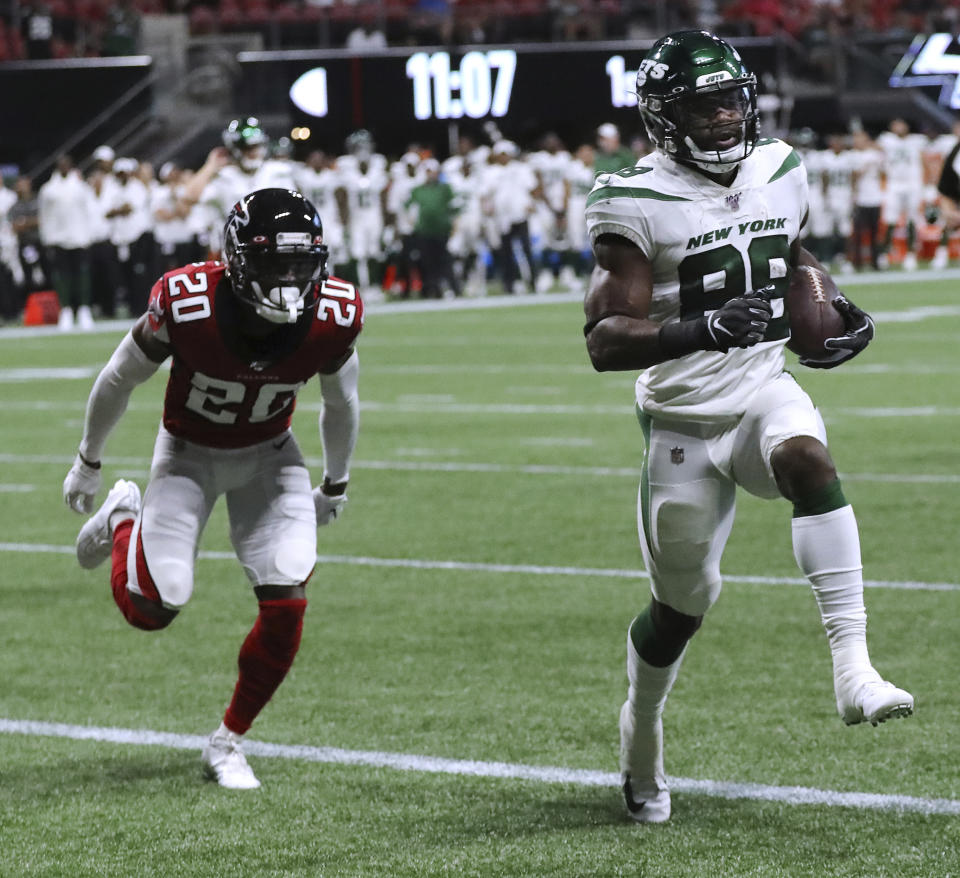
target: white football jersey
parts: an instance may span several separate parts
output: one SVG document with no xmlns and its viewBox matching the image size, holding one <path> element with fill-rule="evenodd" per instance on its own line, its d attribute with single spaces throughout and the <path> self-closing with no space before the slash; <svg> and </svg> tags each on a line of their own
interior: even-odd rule
<svg viewBox="0 0 960 878">
<path fill-rule="evenodd" d="M 851 150 L 843 150 L 839 152 L 828 150 L 825 156 L 825 166 L 827 186 L 827 201 L 833 205 L 842 205 L 852 202 L 853 192 L 853 182 L 855 167 L 855 158 Z"/>
<path fill-rule="evenodd" d="M 773 316 L 765 340 L 750 348 L 722 352 L 700 351 L 652 366 L 639 375 L 636 386 L 637 402 L 646 413 L 702 421 L 725 421 L 740 417 L 756 391 L 784 371 L 783 347 L 790 334 L 783 301 L 788 281 L 791 245 L 797 239 L 808 208 L 807 175 L 799 156 L 786 142 L 766 138 L 742 164 L 733 185 L 725 187 L 657 152 L 640 159 L 636 167 L 598 176 L 588 200 L 586 215 L 591 241 L 606 233 L 624 237 L 640 248 L 652 265 L 653 293 L 648 318 L 663 323 L 699 318 L 748 290 L 774 283 Z"/>
<path fill-rule="evenodd" d="M 325 167 L 318 170 L 302 165 L 297 168 L 296 182 L 299 189 L 309 201 L 313 204 L 320 216 L 325 230 L 327 226 L 340 225 L 340 217 L 337 199 L 337 191 L 343 184 L 340 176 L 335 168 Z"/>
<path fill-rule="evenodd" d="M 386 161 L 377 161 L 383 157 L 375 154 L 368 163 L 362 164 L 349 155 L 338 159 L 337 165 L 346 194 L 350 221 L 367 221 L 362 216 L 371 214 L 382 215 L 382 194 L 387 188 L 390 182 L 388 174 Z"/>
<path fill-rule="evenodd" d="M 924 175 L 923 155 L 927 140 L 922 134 L 908 134 L 902 137 L 889 130 L 879 135 L 876 142 L 884 154 L 888 188 L 898 188 L 909 189 L 922 184 Z"/>
<path fill-rule="evenodd" d="M 820 204 L 825 200 L 826 178 L 826 157 L 830 152 L 826 150 L 813 150 L 801 151 L 797 150 L 806 170 L 808 185 L 809 198 L 811 205 L 811 210 L 814 204 Z"/>
<path fill-rule="evenodd" d="M 883 198 L 883 179 L 882 174 L 884 158 L 882 152 L 874 147 L 852 151 L 852 162 L 855 174 L 855 205 L 866 207 L 875 207 L 881 205 Z"/>
<path fill-rule="evenodd" d="M 532 153 L 527 161 L 537 174 L 542 185 L 543 192 L 542 197 L 553 211 L 563 210 L 566 202 L 566 181 L 572 160 L 571 154 L 564 150 L 553 153 L 542 150 Z"/>
</svg>

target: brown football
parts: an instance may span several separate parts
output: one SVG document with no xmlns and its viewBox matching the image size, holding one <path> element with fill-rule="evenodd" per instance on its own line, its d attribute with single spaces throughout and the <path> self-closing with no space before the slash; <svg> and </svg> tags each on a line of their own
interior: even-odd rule
<svg viewBox="0 0 960 878">
<path fill-rule="evenodd" d="M 800 265 L 794 270 L 785 300 L 792 337 L 787 344 L 788 349 L 802 357 L 817 359 L 829 354 L 822 344 L 826 339 L 843 335 L 845 331 L 845 325 L 841 315 L 831 303 L 839 293 L 835 283 L 827 273 L 809 265 Z"/>
</svg>

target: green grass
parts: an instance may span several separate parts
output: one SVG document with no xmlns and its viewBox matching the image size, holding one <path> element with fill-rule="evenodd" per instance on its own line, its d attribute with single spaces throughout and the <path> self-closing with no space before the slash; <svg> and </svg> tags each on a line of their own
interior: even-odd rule
<svg viewBox="0 0 960 878">
<path fill-rule="evenodd" d="M 641 569 L 634 516 L 642 440 L 632 413 L 632 374 L 593 374 L 585 356 L 577 304 L 438 313 L 370 314 L 361 343 L 363 419 L 346 516 L 320 533 L 320 553 L 385 563 L 322 563 L 311 581 L 303 645 L 292 672 L 249 736 L 276 743 L 616 772 L 617 711 L 625 690 L 624 641 L 629 620 L 647 601 L 646 579 L 538 572 L 533 567 Z M 670 824 L 643 828 L 626 820 L 615 788 L 250 757 L 264 788 L 251 794 L 231 794 L 201 780 L 196 751 L 2 733 L 0 740 L 0 876 L 626 875 L 661 876 L 960 876 L 960 826 L 956 817 L 676 793 Z M 678 778 L 960 800 L 955 740 L 960 719 L 956 590 L 870 588 L 870 648 L 878 668 L 917 696 L 916 716 L 879 727 L 844 727 L 834 709 L 829 654 L 808 587 L 744 582 L 737 577 L 798 577 L 790 546 L 789 505 L 742 496 L 722 569 L 731 579 L 692 645 L 665 715 L 667 772 Z M 170 629 L 150 636 L 127 626 L 111 603 L 104 570 L 83 572 L 69 553 L 0 550 L 3 647 L 0 718 L 202 735 L 214 728 L 233 688 L 237 650 L 255 615 L 255 603 L 236 560 L 201 557 L 194 598 Z M 834 455 L 860 523 L 868 581 L 958 583 L 955 548 L 960 315 L 902 321 L 882 320 L 871 351 L 841 370 L 795 372 L 824 412 Z M 1 339 L 0 488 L 0 515 L 4 543 L 70 547 L 81 520 L 61 505 L 60 484 L 76 447 L 92 373 L 108 358 L 119 333 Z M 107 449 L 104 481 L 130 475 L 144 483 L 162 400 L 163 375 L 139 389 Z M 879 314 L 955 304 L 955 282 L 852 288 L 855 301 Z M 316 386 L 304 389 L 294 425 L 307 456 L 319 457 Z M 230 553 L 224 509 L 218 506 L 203 538 L 202 551 Z M 89 369 L 91 375 L 14 381 L 13 369 Z M 401 566 L 391 561 L 521 565 L 520 571 Z"/>
</svg>

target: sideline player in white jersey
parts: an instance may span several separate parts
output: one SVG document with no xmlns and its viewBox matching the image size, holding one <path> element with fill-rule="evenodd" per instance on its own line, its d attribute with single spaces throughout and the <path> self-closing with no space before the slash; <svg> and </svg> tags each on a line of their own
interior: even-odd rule
<svg viewBox="0 0 960 878">
<path fill-rule="evenodd" d="M 733 524 L 737 486 L 765 499 L 783 496 L 793 504 L 792 537 L 797 564 L 812 584 L 832 654 L 837 709 L 845 723 L 878 722 L 913 712 L 913 696 L 883 680 L 868 658 L 859 533 L 827 448 L 823 422 L 809 397 L 785 369 L 784 346 L 791 332 L 783 298 L 795 266 L 817 263 L 798 243 L 807 208 L 807 176 L 793 148 L 777 139 L 759 140 L 755 80 L 731 45 L 703 31 L 682 31 L 658 40 L 639 66 L 637 90 L 641 115 L 657 152 L 641 160 L 635 168 L 599 176 L 588 201 L 587 222 L 598 264 L 585 300 L 587 349 L 596 370 L 644 370 L 635 384 L 638 414 L 646 445 L 638 502 L 639 539 L 651 582 L 652 602 L 631 624 L 627 640 L 628 695 L 620 715 L 622 789 L 631 818 L 639 822 L 663 822 L 670 816 L 670 792 L 664 774 L 662 712 L 689 641 L 721 591 L 720 559 Z M 838 366 L 865 348 L 875 332 L 871 318 L 842 296 L 833 302 L 848 328 L 823 359 L 800 361 L 816 369 Z"/>
<path fill-rule="evenodd" d="M 582 286 L 584 276 L 588 274 L 592 261 L 591 250 L 586 228 L 585 210 L 587 198 L 595 180 L 594 167 L 595 153 L 591 144 L 582 144 L 576 151 L 568 168 L 567 179 L 567 232 L 574 263 L 575 286 Z"/>
<path fill-rule="evenodd" d="M 324 240 L 329 252 L 328 269 L 331 273 L 347 259 L 343 214 L 345 201 L 342 178 L 337 169 L 335 158 L 320 150 L 314 150 L 308 156 L 304 164 L 298 166 L 296 172 L 296 187 L 316 208 L 323 222 L 324 230 Z"/>
<path fill-rule="evenodd" d="M 337 163 L 346 196 L 349 255 L 357 264 L 357 276 L 363 292 L 370 293 L 373 282 L 378 279 L 378 271 L 384 257 L 383 237 L 385 227 L 386 193 L 390 183 L 386 157 L 375 152 L 373 138 L 367 130 L 360 130 L 347 137 L 347 154 L 339 158 Z"/>
<path fill-rule="evenodd" d="M 566 288 L 571 288 L 573 283 L 569 236 L 566 226 L 568 193 L 567 180 L 572 158 L 558 135 L 554 132 L 548 132 L 541 140 L 541 149 L 528 155 L 527 162 L 537 176 L 538 186 L 534 213 L 531 219 L 531 225 L 536 225 L 534 235 L 540 246 L 542 267 L 536 281 L 538 290 L 546 291 L 557 281 Z"/>
<path fill-rule="evenodd" d="M 877 148 L 866 131 L 861 129 L 852 133 L 852 165 L 854 170 L 853 255 L 854 266 L 858 269 L 863 265 L 863 247 L 865 242 L 869 253 L 870 266 L 875 270 L 879 267 L 878 259 L 880 251 L 879 236 L 880 211 L 883 199 L 883 184 L 882 173 L 884 157 L 882 151 Z"/>
<path fill-rule="evenodd" d="M 209 223 L 209 246 L 212 253 L 219 253 L 222 243 L 221 236 L 222 228 L 234 205 L 249 192 L 266 188 L 290 188 L 289 172 L 280 162 L 268 161 L 269 138 L 255 117 L 233 119 L 222 133 L 223 146 L 212 149 L 205 162 L 184 188 L 182 198 L 187 206 L 200 205 L 206 210 Z"/>
<path fill-rule="evenodd" d="M 810 127 L 799 131 L 794 141 L 794 145 L 806 171 L 808 186 L 808 220 L 801 232 L 801 237 L 806 248 L 819 260 L 827 260 L 828 254 L 829 239 L 831 232 L 831 221 L 826 202 L 826 165 L 828 150 L 818 149 L 818 136 Z"/>
<path fill-rule="evenodd" d="M 826 204 L 830 222 L 831 241 L 828 258 L 841 270 L 850 271 L 852 267 L 847 255 L 852 234 L 854 161 L 852 153 L 847 147 L 845 135 L 833 134 L 828 137 L 828 149 L 825 156 L 826 190 Z"/>
<path fill-rule="evenodd" d="M 926 138 L 921 134 L 911 133 L 908 123 L 899 117 L 891 121 L 889 129 L 878 136 L 877 144 L 884 153 L 885 190 L 881 216 L 886 225 L 885 256 L 889 253 L 894 232 L 898 224 L 903 221 L 906 227 L 907 251 L 902 267 L 909 270 L 916 268 L 916 256 L 914 251 L 917 226 L 922 222 L 922 207 L 924 195 L 924 176 L 923 153 L 926 146 Z"/>
</svg>

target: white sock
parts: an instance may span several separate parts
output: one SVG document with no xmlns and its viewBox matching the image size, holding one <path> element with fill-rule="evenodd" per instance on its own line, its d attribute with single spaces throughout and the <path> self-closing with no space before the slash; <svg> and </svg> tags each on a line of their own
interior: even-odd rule
<svg viewBox="0 0 960 878">
<path fill-rule="evenodd" d="M 852 507 L 848 505 L 821 515 L 792 518 L 792 532 L 794 555 L 801 570 L 812 584 L 832 654 L 835 681 L 840 682 L 852 674 L 857 675 L 872 670 L 866 643 L 866 613 L 863 596 L 862 566 L 858 529 Z"/>
<path fill-rule="evenodd" d="M 621 770 L 632 774 L 637 781 L 663 778 L 662 727 L 661 718 L 666 701 L 677 677 L 685 651 L 669 666 L 662 668 L 654 667 L 641 659 L 628 632 L 627 642 L 628 702 L 629 718 L 623 718 L 632 724 L 633 731 L 622 744 L 628 745 L 620 754 Z"/>
<path fill-rule="evenodd" d="M 222 721 L 214 734 L 218 737 L 223 737 L 232 736 L 235 738 L 242 738 L 242 736 L 234 732 L 227 727 L 223 721 Z"/>
</svg>

